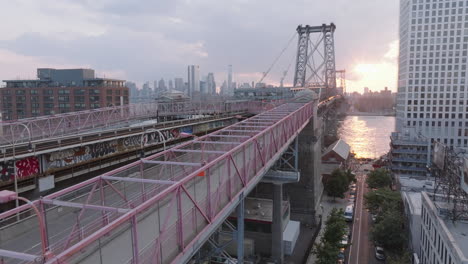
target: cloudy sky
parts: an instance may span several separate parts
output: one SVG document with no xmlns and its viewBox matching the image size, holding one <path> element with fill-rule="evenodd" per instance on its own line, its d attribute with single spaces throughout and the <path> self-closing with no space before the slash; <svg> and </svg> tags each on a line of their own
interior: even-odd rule
<svg viewBox="0 0 468 264">
<path fill-rule="evenodd" d="M 270 0 L 80 0 L 2 0 L 2 22 L 0 26 L 0 79 L 34 78 L 36 67 L 79 67 L 94 68 L 100 77 L 111 77 L 135 81 L 140 84 L 147 81 L 186 76 L 186 64 L 199 64 L 203 75 L 213 71 L 218 85 L 226 78 L 227 64 L 233 64 L 234 81 L 241 82 L 258 81 L 291 38 L 298 24 L 319 25 L 332 22 L 336 23 L 335 41 L 337 69 L 346 69 L 349 90 L 361 91 L 365 85 L 374 90 L 381 89 L 385 86 L 395 90 L 397 74 L 396 57 L 398 50 L 398 11 L 399 5 L 397 0 L 292 0 L 286 1 Z M 267 77 L 266 82 L 279 83 L 282 73 L 293 60 L 298 40 L 294 40 Z M 285 80 L 286 84 L 293 81 L 294 62 Z"/>
</svg>

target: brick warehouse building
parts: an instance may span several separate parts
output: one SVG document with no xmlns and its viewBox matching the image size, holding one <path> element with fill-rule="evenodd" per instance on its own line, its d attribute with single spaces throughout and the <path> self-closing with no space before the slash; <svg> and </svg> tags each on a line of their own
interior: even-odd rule
<svg viewBox="0 0 468 264">
<path fill-rule="evenodd" d="M 6 86 L 0 89 L 0 109 L 3 120 L 11 120 L 77 111 L 99 108 L 109 106 L 117 106 L 129 103 L 129 89 L 125 85 L 125 81 L 121 80 L 105 78 L 96 78 L 94 69 L 60 69 L 38 68 L 37 73 L 38 79 L 28 80 L 4 80 Z"/>
</svg>

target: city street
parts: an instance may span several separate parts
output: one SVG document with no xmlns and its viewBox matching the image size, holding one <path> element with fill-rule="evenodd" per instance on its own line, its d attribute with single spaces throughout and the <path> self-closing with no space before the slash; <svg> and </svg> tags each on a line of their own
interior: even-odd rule
<svg viewBox="0 0 468 264">
<path fill-rule="evenodd" d="M 369 191 L 365 182 L 367 173 L 373 169 L 370 162 L 361 166 L 356 172 L 357 183 L 356 184 L 357 188 L 356 203 L 355 202 L 354 218 L 352 228 L 352 234 L 351 245 L 348 250 L 349 254 L 347 263 L 354 264 L 379 264 L 384 262 L 375 259 L 374 246 L 371 241 L 370 234 L 372 223 L 369 212 L 366 210 L 364 202 L 364 194 Z"/>
</svg>

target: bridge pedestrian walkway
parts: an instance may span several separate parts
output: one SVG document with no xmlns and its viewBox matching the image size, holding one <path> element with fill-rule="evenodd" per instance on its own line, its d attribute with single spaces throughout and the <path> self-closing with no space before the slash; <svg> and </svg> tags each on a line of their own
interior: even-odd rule
<svg viewBox="0 0 468 264">
<path fill-rule="evenodd" d="M 313 114 L 313 101 L 287 103 L 218 131 L 191 141 L 47 196 L 33 202 L 39 209 L 46 220 L 47 250 L 46 263 L 183 263 L 193 255 L 216 228 L 230 213 L 241 199 L 251 190 L 308 123 Z M 34 259 L 43 258 L 36 215 L 32 214 L 30 205 L 24 205 L 0 215 L 0 219 L 4 225 L 0 230 L 0 253 L 6 263 L 32 263 Z M 19 221 L 15 221 L 17 212 L 28 216 Z"/>
</svg>

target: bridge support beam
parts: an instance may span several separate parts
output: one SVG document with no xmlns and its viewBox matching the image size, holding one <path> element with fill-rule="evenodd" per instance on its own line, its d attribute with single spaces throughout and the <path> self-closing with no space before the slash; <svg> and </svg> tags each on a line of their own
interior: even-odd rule
<svg viewBox="0 0 468 264">
<path fill-rule="evenodd" d="M 237 230 L 236 234 L 237 248 L 237 263 L 239 264 L 243 264 L 244 258 L 244 196 L 242 195 L 241 194 L 239 203 L 236 209 L 237 217 Z"/>
<path fill-rule="evenodd" d="M 277 264 L 282 264 L 284 261 L 284 257 L 283 234 L 283 216 L 282 212 L 283 190 L 283 186 L 282 182 L 277 184 L 273 184 L 273 215 L 272 238 L 272 256 Z"/>
<path fill-rule="evenodd" d="M 285 186 L 286 192 L 290 198 L 291 208 L 291 219 L 299 221 L 307 226 L 315 226 L 317 222 L 316 215 L 316 211 L 320 205 L 320 201 L 323 191 L 322 179 L 320 170 L 321 158 L 321 136 L 320 121 L 315 113 L 314 116 L 303 130 L 298 137 L 298 154 L 298 164 L 301 175 L 299 182 Z"/>
</svg>

